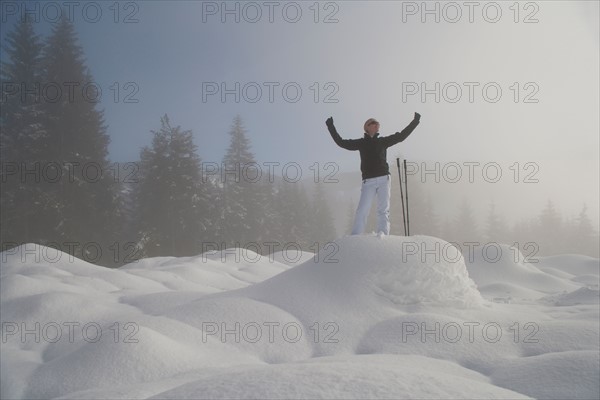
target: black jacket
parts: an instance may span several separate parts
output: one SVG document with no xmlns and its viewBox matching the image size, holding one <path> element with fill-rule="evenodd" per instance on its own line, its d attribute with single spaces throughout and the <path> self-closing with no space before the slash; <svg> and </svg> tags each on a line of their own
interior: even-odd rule
<svg viewBox="0 0 600 400">
<path fill-rule="evenodd" d="M 328 129 L 333 139 L 337 145 L 348 150 L 360 150 L 362 179 L 366 179 L 374 177 L 383 176 L 389 174 L 389 167 L 386 157 L 386 152 L 387 148 L 405 140 L 416 127 L 421 120 L 414 118 L 408 126 L 401 131 L 389 136 L 380 137 L 378 132 L 372 138 L 365 132 L 364 137 L 359 139 L 342 139 L 333 125 Z"/>
</svg>

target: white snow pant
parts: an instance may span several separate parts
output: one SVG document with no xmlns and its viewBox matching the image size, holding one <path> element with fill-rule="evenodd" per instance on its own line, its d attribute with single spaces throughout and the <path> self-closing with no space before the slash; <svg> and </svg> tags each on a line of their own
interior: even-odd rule
<svg viewBox="0 0 600 400">
<path fill-rule="evenodd" d="M 388 175 L 365 179 L 362 184 L 360 200 L 356 211 L 354 223 L 351 235 L 363 234 L 367 222 L 367 218 L 372 204 L 373 199 L 377 194 L 377 233 L 382 232 L 389 236 L 390 226 L 390 222 L 389 217 L 391 184 L 390 175 Z"/>
</svg>

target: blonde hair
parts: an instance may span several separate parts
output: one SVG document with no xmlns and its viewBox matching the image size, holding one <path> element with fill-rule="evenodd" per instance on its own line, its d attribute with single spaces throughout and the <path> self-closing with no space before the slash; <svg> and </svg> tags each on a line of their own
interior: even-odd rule
<svg viewBox="0 0 600 400">
<path fill-rule="evenodd" d="M 378 124 L 380 123 L 374 118 L 369 118 L 364 124 L 364 131 L 367 132 L 367 127 L 370 123 L 374 122 Z"/>
</svg>

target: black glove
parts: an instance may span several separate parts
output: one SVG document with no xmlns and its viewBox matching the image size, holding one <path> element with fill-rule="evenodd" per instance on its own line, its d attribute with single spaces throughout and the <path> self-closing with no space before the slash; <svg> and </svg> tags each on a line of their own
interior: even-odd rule
<svg viewBox="0 0 600 400">
<path fill-rule="evenodd" d="M 421 115 L 419 113 L 415 112 L 414 119 L 416 120 L 420 120 Z"/>
<path fill-rule="evenodd" d="M 326 125 L 330 131 L 333 127 L 334 128 L 333 118 L 331 117 L 329 117 L 326 121 Z"/>
</svg>

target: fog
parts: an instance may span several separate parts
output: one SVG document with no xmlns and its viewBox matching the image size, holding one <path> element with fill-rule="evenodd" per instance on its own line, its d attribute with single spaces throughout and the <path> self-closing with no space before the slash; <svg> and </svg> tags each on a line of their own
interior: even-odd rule
<svg viewBox="0 0 600 400">
<path fill-rule="evenodd" d="M 331 115 L 343 139 L 362 138 L 364 121 L 371 117 L 379 119 L 381 137 L 405 129 L 416 111 L 422 115 L 420 125 L 406 140 L 388 149 L 387 158 L 394 183 L 398 178 L 396 158 L 406 159 L 410 167 L 409 194 L 413 194 L 413 221 L 418 224 L 418 203 L 429 194 L 440 224 L 457 218 L 461 201 L 467 199 L 482 231 L 492 202 L 511 230 L 518 221 L 537 221 L 550 201 L 562 223 L 574 229 L 584 207 L 597 239 L 599 192 L 599 58 L 598 3 L 564 1 L 504 3 L 359 1 L 307 3 L 153 1 L 124 3 L 112 8 L 103 3 L 81 2 L 74 6 L 59 2 L 7 2 L 2 4 L 2 44 L 25 14 L 31 17 L 36 34 L 47 39 L 58 25 L 57 6 L 72 19 L 74 33 L 99 94 L 96 110 L 102 110 L 109 140 L 106 158 L 111 170 L 125 170 L 131 162 L 139 171 L 142 147 L 152 145 L 153 132 L 161 129 L 161 119 L 166 113 L 172 126 L 190 131 L 204 171 L 221 164 L 230 145 L 233 120 L 239 115 L 252 154 L 264 174 L 270 172 L 289 181 L 288 166 L 299 169 L 310 198 L 314 180 L 323 184 L 337 235 L 346 234 L 346 215 L 357 203 L 360 192 L 360 154 L 340 148 L 333 141 L 324 123 Z M 397 185 L 392 192 L 392 231 L 401 223 L 398 209 L 400 198 Z M 4 86 L 3 102 L 18 98 L 22 90 Z M 125 240 L 140 243 L 139 230 L 125 234 Z M 2 48 L 2 62 L 11 62 L 10 54 Z M 14 242 L 37 240 L 26 235 Z M 42 92 L 42 103 L 49 103 L 48 93 Z M 66 78 L 58 85 L 67 93 Z M 421 175 L 424 169 L 438 172 Z M 154 186 L 156 193 L 168 189 Z"/>
</svg>

